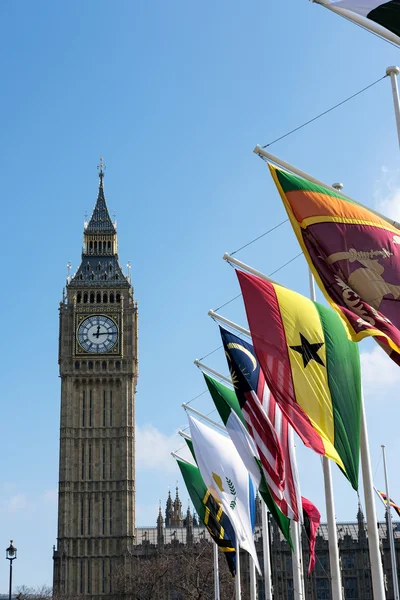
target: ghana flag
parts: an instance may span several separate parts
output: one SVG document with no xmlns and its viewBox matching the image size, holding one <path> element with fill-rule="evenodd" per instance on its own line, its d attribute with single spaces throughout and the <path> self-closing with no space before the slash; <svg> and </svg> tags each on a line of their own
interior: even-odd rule
<svg viewBox="0 0 400 600">
<path fill-rule="evenodd" d="M 366 20 L 365 25 L 368 29 L 368 22 L 371 21 L 391 32 L 397 36 L 400 36 L 400 4 L 399 0 L 381 1 L 383 0 L 341 0 L 337 2 L 329 2 L 328 7 L 337 13 L 351 20 L 353 19 L 352 13 L 360 16 Z M 400 39 L 397 40 L 390 38 L 393 41 L 400 43 Z M 386 38 L 384 30 L 380 34 Z M 325 1 L 320 3 L 326 5 Z"/>
<path fill-rule="evenodd" d="M 270 170 L 279 191 L 293 228 L 310 267 L 328 301 L 344 320 L 352 341 L 358 341 L 367 336 L 374 336 L 395 362 L 400 364 L 400 232 L 391 222 L 343 196 L 334 189 L 317 185 L 287 172 L 269 165 Z"/>
<path fill-rule="evenodd" d="M 332 310 L 297 293 L 244 272 L 237 271 L 244 301 L 255 353 L 270 390 L 285 416 L 306 445 L 318 453 L 336 461 L 348 478 L 354 489 L 358 488 L 359 453 L 361 416 L 361 394 L 360 363 L 357 345 L 349 340 L 340 317 Z"/>
<path fill-rule="evenodd" d="M 177 459 L 177 462 L 186 485 L 187 489 L 196 511 L 199 517 L 207 528 L 213 540 L 225 554 L 230 571 L 233 577 L 236 575 L 236 539 L 234 531 L 230 521 L 226 514 L 207 488 L 203 480 L 198 467 Z"/>
</svg>

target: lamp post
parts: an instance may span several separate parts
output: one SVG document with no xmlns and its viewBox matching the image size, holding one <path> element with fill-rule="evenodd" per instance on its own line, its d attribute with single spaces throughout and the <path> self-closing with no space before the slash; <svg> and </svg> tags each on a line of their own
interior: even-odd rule
<svg viewBox="0 0 400 600">
<path fill-rule="evenodd" d="M 15 548 L 13 544 L 13 540 L 10 541 L 10 545 L 6 550 L 6 559 L 10 561 L 10 566 L 9 587 L 9 600 L 12 600 L 12 564 L 13 560 L 17 558 L 17 548 Z"/>
</svg>

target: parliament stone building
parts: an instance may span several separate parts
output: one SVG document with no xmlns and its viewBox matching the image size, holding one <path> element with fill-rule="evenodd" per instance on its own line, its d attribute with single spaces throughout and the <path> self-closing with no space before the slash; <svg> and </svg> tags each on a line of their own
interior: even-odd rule
<svg viewBox="0 0 400 600">
<path fill-rule="evenodd" d="M 57 544 L 54 548 L 54 593 L 87 600 L 108 600 L 115 597 L 112 587 L 113 572 L 126 566 L 133 555 L 151 557 L 172 544 L 195 547 L 199 543 L 209 539 L 208 531 L 189 510 L 184 514 L 177 489 L 174 499 L 169 493 L 164 515 L 161 508 L 154 527 L 135 527 L 135 392 L 138 373 L 138 308 L 129 276 L 124 274 L 119 263 L 116 225 L 110 218 L 103 188 L 104 166 L 101 160 L 99 167 L 99 184 L 97 200 L 91 217 L 84 227 L 81 263 L 75 274 L 68 278 L 59 309 L 59 363 L 61 386 L 60 446 Z M 345 600 L 373 600 L 366 529 L 362 512 L 359 508 L 357 523 L 338 523 L 338 532 Z M 292 600 L 294 596 L 291 554 L 276 525 L 270 521 L 272 573 L 275 600 Z M 327 528 L 324 524 L 319 529 L 316 547 L 317 563 L 311 578 L 305 573 L 306 600 L 331 600 Z M 387 583 L 387 600 L 394 600 L 386 524 L 379 524 L 382 557 Z M 247 598 L 246 585 L 248 580 L 247 557 L 242 556 L 243 598 Z M 259 521 L 256 528 L 256 542 L 262 564 L 261 528 Z M 400 531 L 395 526 L 396 548 L 400 553 Z M 308 564 L 307 545 L 303 539 L 304 566 Z M 258 583 L 259 597 L 263 598 L 263 585 L 261 579 Z"/>
<path fill-rule="evenodd" d="M 372 586 L 368 548 L 367 528 L 361 507 L 358 508 L 356 523 L 337 523 L 341 567 L 342 573 L 343 596 L 345 600 L 373 600 Z M 164 516 L 160 508 L 156 526 L 152 527 L 138 527 L 136 544 L 134 550 L 137 555 L 147 555 L 158 552 L 168 544 L 192 544 L 209 537 L 205 527 L 198 523 L 196 515 L 192 516 L 190 510 L 184 515 L 182 511 L 182 507 L 177 488 L 175 500 L 168 495 Z M 306 600 L 336 600 L 331 597 L 328 537 L 328 526 L 322 523 L 317 533 L 316 550 L 317 559 L 315 568 L 310 577 L 306 572 L 309 559 L 307 539 L 302 535 L 303 564 Z M 294 600 L 294 594 L 292 568 L 292 553 L 273 519 L 269 523 L 273 588 L 273 600 Z M 386 600 L 394 600 L 389 543 L 386 523 L 378 523 L 382 561 L 386 583 Z M 258 504 L 256 515 L 255 539 L 260 565 L 263 565 L 261 523 L 261 510 Z M 248 591 L 249 574 L 247 553 L 243 552 L 241 556 L 242 584 L 243 598 L 249 598 Z M 397 565 L 400 565 L 400 523 L 393 523 L 395 541 Z M 259 578 L 257 587 L 260 600 L 265 598 L 264 594 L 263 581 Z"/>
</svg>

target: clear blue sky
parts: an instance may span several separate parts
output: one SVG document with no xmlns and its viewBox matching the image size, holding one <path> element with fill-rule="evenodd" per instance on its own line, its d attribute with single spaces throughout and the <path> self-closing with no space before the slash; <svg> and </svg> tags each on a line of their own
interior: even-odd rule
<svg viewBox="0 0 400 600">
<path fill-rule="evenodd" d="M 0 5 L 1 48 L 0 145 L 3 242 L 1 312 L 2 417 L 1 422 L 0 545 L 14 539 L 20 553 L 15 568 L 15 585 L 52 583 L 52 546 L 56 538 L 60 382 L 57 362 L 58 312 L 69 259 L 75 269 L 79 263 L 85 210 L 91 213 L 97 194 L 97 164 L 101 154 L 107 165 L 105 188 L 109 208 L 117 214 L 121 265 L 132 262 L 132 278 L 140 308 L 140 375 L 137 397 L 137 523 L 154 525 L 160 498 L 164 506 L 169 486 L 180 480 L 169 451 L 182 445 L 175 432 L 186 423 L 180 404 L 204 391 L 203 379 L 191 362 L 219 346 L 218 330 L 206 313 L 239 293 L 233 272 L 221 259 L 223 251 L 232 251 L 284 219 L 284 212 L 265 165 L 252 152 L 256 143 L 265 144 L 385 74 L 385 67 L 400 61 L 399 50 L 306 0 L 200 3 L 72 0 L 67 3 L 4 0 Z M 386 204 L 387 210 L 396 211 L 400 194 L 399 157 L 389 80 L 385 80 L 358 98 L 270 149 L 328 183 L 343 180 L 346 192 L 368 205 Z M 366 399 L 369 421 L 373 467 L 378 487 L 382 485 L 382 469 L 379 465 L 380 443 L 387 443 L 393 496 L 400 503 L 398 415 L 399 372 L 367 342 L 362 344 Z M 300 251 L 288 224 L 237 255 L 269 274 Z M 299 447 L 299 467 L 304 492 L 325 515 L 319 458 Z M 334 467 L 337 519 L 354 520 L 357 509 L 357 497 Z M 307 271 L 302 257 L 279 273 L 279 281 L 307 294 Z M 223 309 L 225 315 L 244 323 L 240 300 Z M 7 590 L 8 564 L 0 560 L 0 590 Z M 217 352 L 208 359 L 210 365 L 224 370 L 223 356 Z M 212 409 L 204 395 L 192 404 L 204 412 Z M 181 487 L 181 497 L 186 507 L 187 494 Z"/>
</svg>

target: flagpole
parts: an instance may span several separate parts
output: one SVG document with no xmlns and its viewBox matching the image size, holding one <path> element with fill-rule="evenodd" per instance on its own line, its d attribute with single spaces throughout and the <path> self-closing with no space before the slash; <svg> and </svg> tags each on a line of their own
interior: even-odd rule
<svg viewBox="0 0 400 600">
<path fill-rule="evenodd" d="M 216 319 L 229 326 L 232 326 L 232 322 L 213 310 L 209 310 L 208 315 L 215 319 Z M 247 336 L 251 337 L 249 330 L 246 329 L 236 324 L 235 323 L 234 327 L 237 331 Z M 228 255 L 224 255 L 224 260 L 226 256 L 230 256 Z"/>
<path fill-rule="evenodd" d="M 373 489 L 372 472 L 371 467 L 367 426 L 364 402 L 362 397 L 361 410 L 361 433 L 360 448 L 365 504 L 367 520 L 368 543 L 371 566 L 371 572 L 374 600 L 386 600 L 383 572 L 379 544 L 379 540 Z"/>
<path fill-rule="evenodd" d="M 294 552 L 292 554 L 293 582 L 294 592 L 294 600 L 304 600 L 302 585 L 301 570 L 300 548 L 299 541 L 299 532 L 298 523 L 292 520 L 291 519 L 290 525 L 292 540 L 294 548 Z"/>
<path fill-rule="evenodd" d="M 220 379 L 228 383 L 232 386 L 232 380 L 229 378 L 223 375 L 196 359 L 193 363 L 201 370 L 205 370 L 214 375 Z M 214 311 L 210 311 L 209 310 L 209 315 L 210 313 Z"/>
<path fill-rule="evenodd" d="M 236 566 L 235 587 L 235 598 L 236 600 L 240 600 L 241 598 L 241 583 L 240 576 L 241 578 L 240 569 L 240 547 L 237 536 L 236 538 Z"/>
<path fill-rule="evenodd" d="M 273 163 L 292 173 L 317 185 L 329 188 L 330 186 L 299 169 L 267 151 L 257 144 L 253 151 L 253 152 L 258 155 L 268 159 Z M 386 217 L 377 211 L 365 206 L 359 202 L 357 202 L 358 205 L 364 208 L 388 222 L 397 228 L 400 228 L 400 223 L 387 217 Z M 354 200 L 341 192 L 340 195 L 344 198 L 354 203 Z"/>
<path fill-rule="evenodd" d="M 193 466 L 193 464 L 189 461 L 185 459 L 176 453 L 175 452 L 171 452 L 171 454 L 175 459 L 190 465 Z"/>
<path fill-rule="evenodd" d="M 329 556 L 331 579 L 332 598 L 336 600 L 342 600 L 342 587 L 337 532 L 333 489 L 332 480 L 331 467 L 329 459 L 323 455 L 322 460 L 327 518 L 328 532 L 328 538 Z M 315 283 L 311 270 L 309 270 L 310 298 L 312 301 L 316 302 Z M 340 184 L 334 184 L 339 186 Z"/>
<path fill-rule="evenodd" d="M 257 591 L 256 578 L 256 571 L 255 564 L 253 559 L 250 555 L 249 558 L 250 580 L 250 600 L 256 600 L 257 596 L 256 595 Z"/>
<path fill-rule="evenodd" d="M 386 457 L 385 446 L 383 445 L 381 447 L 382 449 L 384 470 L 386 489 L 386 508 L 387 522 L 389 541 L 390 545 L 390 549 L 392 572 L 393 585 L 394 595 L 394 600 L 399 600 L 399 590 L 397 569 L 395 548 L 394 541 L 394 536 L 392 524 L 391 509 L 391 501 L 390 496 L 388 479 L 387 472 Z"/>
<path fill-rule="evenodd" d="M 218 548 L 217 544 L 213 542 L 213 551 L 214 573 L 214 596 L 215 600 L 220 600 L 219 574 L 218 550 Z"/>
<path fill-rule="evenodd" d="M 183 407 L 185 411 L 189 411 L 203 419 L 205 421 L 209 423 L 218 428 L 226 433 L 226 428 L 220 424 L 213 420 L 208 417 L 185 403 L 183 403 L 182 406 Z"/>
<path fill-rule="evenodd" d="M 400 72 L 399 66 L 391 66 L 386 69 L 386 75 L 390 76 L 392 90 L 394 107 L 399 144 L 400 146 L 400 105 L 397 78 Z"/>
<path fill-rule="evenodd" d="M 264 586 L 265 600 L 272 600 L 272 580 L 271 575 L 270 552 L 269 527 L 268 522 L 268 515 L 267 508 L 264 502 L 261 503 L 262 513 L 262 532 L 263 554 L 264 578 Z"/>
</svg>

